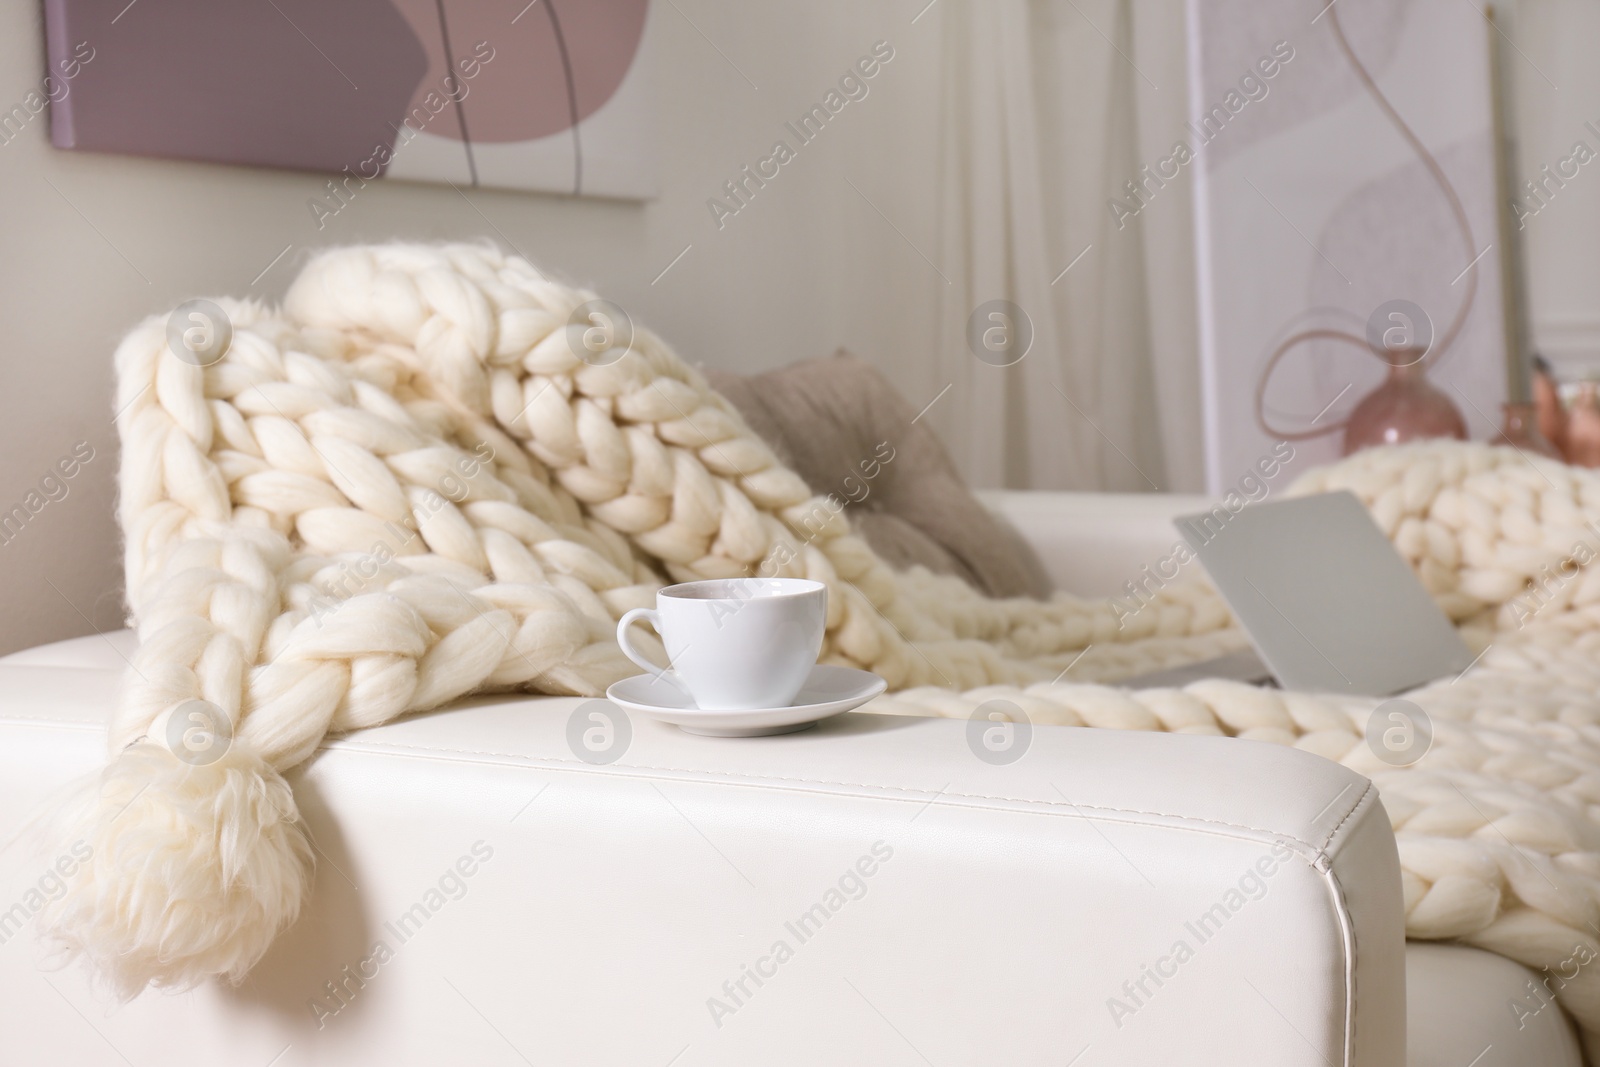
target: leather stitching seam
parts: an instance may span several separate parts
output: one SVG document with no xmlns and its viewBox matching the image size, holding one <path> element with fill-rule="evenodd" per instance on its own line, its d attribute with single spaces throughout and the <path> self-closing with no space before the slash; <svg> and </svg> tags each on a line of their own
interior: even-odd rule
<svg viewBox="0 0 1600 1067">
<path fill-rule="evenodd" d="M 995 801 L 1065 810 L 1083 809 L 1120 814 L 1175 819 L 1286 839 L 1319 854 L 1325 849 L 1292 833 L 1244 824 L 1166 812 L 1047 800 L 1036 800 L 1014 796 L 964 793 L 944 791 L 935 793 L 934 802 L 943 797 L 962 799 Z M 480 756 L 552 763 L 564 768 L 581 769 L 592 766 L 580 761 L 491 750 L 461 749 L 388 742 L 373 744 L 345 741 L 339 747 L 381 754 L 388 748 L 442 755 Z M 927 793 L 932 791 L 911 787 L 773 775 L 749 772 L 729 775 L 719 780 L 701 779 L 704 784 L 737 784 L 740 779 L 881 791 L 901 790 L 906 792 Z M 707 773 L 700 769 L 654 765 L 630 764 L 616 768 L 621 771 L 650 771 L 690 775 Z M 1373 787 L 1371 782 L 1336 828 L 1334 833 L 1356 812 Z M 322 745 L 321 750 L 332 751 L 332 746 Z"/>
</svg>

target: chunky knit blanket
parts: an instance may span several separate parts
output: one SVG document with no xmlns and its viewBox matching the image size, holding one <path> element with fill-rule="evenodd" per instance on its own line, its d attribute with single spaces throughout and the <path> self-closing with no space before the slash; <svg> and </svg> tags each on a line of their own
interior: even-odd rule
<svg viewBox="0 0 1600 1067">
<path fill-rule="evenodd" d="M 1219 597 L 1197 580 L 1170 584 L 1120 626 L 1116 606 L 1059 595 L 1049 602 L 987 600 L 956 579 L 888 570 L 834 508 L 818 501 L 698 374 L 645 329 L 598 353 L 583 305 L 594 298 L 489 247 L 392 245 L 327 251 L 305 267 L 280 309 L 221 299 L 233 337 L 216 361 L 178 358 L 163 317 L 137 326 L 116 352 L 127 597 L 141 641 L 110 729 L 110 763 L 63 807 L 61 832 L 93 845 L 92 860 L 40 920 L 66 952 L 86 955 L 122 994 L 245 974 L 297 914 L 308 892 L 311 853 L 283 772 L 310 757 L 322 739 L 488 689 L 594 696 L 635 670 L 614 644 L 614 621 L 669 581 L 763 573 L 823 580 L 830 589 L 825 658 L 883 674 L 892 692 L 868 710 L 959 716 L 996 697 L 1013 701 L 1036 722 L 1235 735 L 1301 747 L 1352 766 L 1377 781 L 1400 842 L 1410 936 L 1464 940 L 1529 964 L 1546 976 L 1528 1011 L 1553 994 L 1581 1024 L 1593 1055 L 1600 1016 L 1600 790 L 1600 576 L 1584 568 L 1600 546 L 1600 475 L 1490 447 L 1447 443 L 1374 450 L 1308 476 L 1296 490 L 1353 489 L 1484 656 L 1464 675 L 1410 695 L 1434 720 L 1433 751 L 1407 770 L 1381 763 L 1361 738 L 1375 702 L 1202 682 L 1180 690 L 1123 691 L 1096 683 L 1237 649 L 1243 641 Z"/>
</svg>

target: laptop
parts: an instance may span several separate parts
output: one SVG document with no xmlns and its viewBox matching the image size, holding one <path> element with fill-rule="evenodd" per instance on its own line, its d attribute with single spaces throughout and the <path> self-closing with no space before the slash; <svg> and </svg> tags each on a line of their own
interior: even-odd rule
<svg viewBox="0 0 1600 1067">
<path fill-rule="evenodd" d="M 1392 695 L 1465 670 L 1475 661 L 1472 652 L 1355 495 L 1342 491 L 1244 507 L 1236 512 L 1219 505 L 1210 512 L 1179 517 L 1174 521 L 1247 634 L 1253 650 L 1119 682 L 1133 689 L 1180 685 L 1202 678 L 1221 677 L 1300 690 L 1377 697 Z"/>
</svg>

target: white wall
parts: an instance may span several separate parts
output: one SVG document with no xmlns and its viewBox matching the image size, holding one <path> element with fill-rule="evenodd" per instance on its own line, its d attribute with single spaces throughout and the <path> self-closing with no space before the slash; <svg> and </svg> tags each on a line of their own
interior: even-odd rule
<svg viewBox="0 0 1600 1067">
<path fill-rule="evenodd" d="M 1511 30 L 1520 52 L 1512 50 L 1506 62 L 1516 94 L 1517 184 L 1544 178 L 1541 167 L 1556 169 L 1580 141 L 1600 155 L 1600 137 L 1588 127 L 1600 128 L 1600 64 L 1594 63 L 1593 52 L 1600 39 L 1600 7 L 1591 0 L 1519 0 Z M 1551 186 L 1545 205 L 1521 195 L 1525 206 L 1539 208 L 1522 230 L 1528 265 L 1527 283 L 1534 346 L 1552 360 L 1562 377 L 1600 377 L 1600 157 L 1577 167 L 1577 174 L 1560 187 Z"/>
<path fill-rule="evenodd" d="M 116 449 L 111 417 L 111 350 L 132 323 L 195 295 L 280 296 L 299 265 L 316 246 L 391 239 L 493 238 L 509 242 L 543 266 L 620 302 L 693 361 L 751 371 L 848 347 L 882 367 L 913 400 L 932 397 L 932 308 L 941 281 L 915 251 L 935 249 L 939 20 L 937 5 L 913 24 L 925 0 L 820 0 L 803 4 L 741 3 L 736 0 L 656 0 L 647 34 L 658 87 L 661 197 L 648 205 L 475 190 L 468 201 L 448 187 L 374 183 L 319 232 L 305 202 L 321 190 L 325 176 L 63 152 L 51 149 L 44 117 L 0 149 L 0 202 L 5 205 L 0 261 L 0 316 L 10 341 L 0 358 L 0 512 L 19 502 L 76 442 L 87 441 L 96 455 L 0 554 L 0 652 L 121 624 L 120 548 L 113 520 Z M 897 56 L 794 162 L 719 232 L 705 203 L 741 166 L 767 154 L 786 120 L 805 112 L 879 38 L 892 43 Z M 0 111 L 23 98 L 44 77 L 40 0 L 0 0 Z M 690 252 L 655 286 L 650 281 L 691 242 Z M 95 48 L 116 48 L 116 26 L 108 25 Z M 252 285 L 286 243 L 289 253 Z M 892 220 L 898 235 L 860 193 Z"/>
</svg>

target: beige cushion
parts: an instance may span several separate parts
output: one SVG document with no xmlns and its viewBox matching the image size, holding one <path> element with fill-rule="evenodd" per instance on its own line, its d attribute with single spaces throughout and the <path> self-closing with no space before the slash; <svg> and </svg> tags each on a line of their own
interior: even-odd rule
<svg viewBox="0 0 1600 1067">
<path fill-rule="evenodd" d="M 956 575 L 990 596 L 1048 596 L 1052 585 L 1038 556 L 1016 531 L 982 505 L 966 486 L 937 436 L 925 425 L 913 422 L 917 412 L 872 365 L 842 351 L 832 356 L 813 359 L 749 377 L 722 371 L 706 371 L 711 384 L 737 408 L 752 428 L 819 494 L 831 494 L 843 502 L 855 527 L 885 561 L 899 568 L 920 564 L 937 573 Z"/>
</svg>

